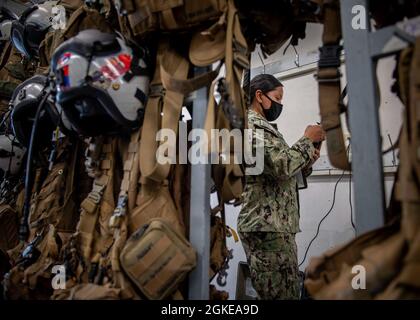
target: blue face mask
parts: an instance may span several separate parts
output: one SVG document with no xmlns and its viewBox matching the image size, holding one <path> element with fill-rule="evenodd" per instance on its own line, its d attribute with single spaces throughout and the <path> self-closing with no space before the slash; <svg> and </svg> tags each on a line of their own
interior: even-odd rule
<svg viewBox="0 0 420 320">
<path fill-rule="evenodd" d="M 268 122 L 274 121 L 279 117 L 282 112 L 283 108 L 283 105 L 273 100 L 267 95 L 264 93 L 265 96 L 271 101 L 271 105 L 269 109 L 267 109 L 263 108 L 263 111 L 266 118 Z"/>
</svg>

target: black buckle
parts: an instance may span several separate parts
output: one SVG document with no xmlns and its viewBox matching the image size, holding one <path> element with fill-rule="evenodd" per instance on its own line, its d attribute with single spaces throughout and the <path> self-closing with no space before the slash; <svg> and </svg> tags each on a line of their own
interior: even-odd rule
<svg viewBox="0 0 420 320">
<path fill-rule="evenodd" d="M 338 68 L 341 64 L 340 58 L 341 52 L 343 48 L 341 45 L 325 45 L 319 48 L 320 52 L 320 58 L 318 63 L 318 67 L 321 68 Z"/>
<path fill-rule="evenodd" d="M 163 86 L 162 84 L 151 84 L 149 90 L 149 96 L 152 97 L 164 97 L 166 90 Z"/>
</svg>

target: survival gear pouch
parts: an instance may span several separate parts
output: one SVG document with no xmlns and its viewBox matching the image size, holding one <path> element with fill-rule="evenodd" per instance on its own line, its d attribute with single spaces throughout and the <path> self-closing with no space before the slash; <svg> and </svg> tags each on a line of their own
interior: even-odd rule
<svg viewBox="0 0 420 320">
<path fill-rule="evenodd" d="M 120 259 L 122 267 L 126 273 L 147 298 L 157 300 L 165 299 L 176 290 L 179 284 L 184 280 L 187 275 L 196 265 L 196 255 L 194 250 L 185 237 L 177 232 L 164 220 L 155 217 L 129 237 L 121 254 Z"/>
<path fill-rule="evenodd" d="M 74 232 L 79 216 L 75 199 L 75 183 L 76 165 L 79 158 L 78 144 L 71 144 L 66 137 L 58 147 L 57 156 L 57 161 L 51 168 L 41 185 L 32 195 L 29 219 L 30 232 L 29 243 L 21 244 L 9 251 L 9 255 L 14 261 L 14 266 L 6 278 L 8 282 L 5 286 L 6 296 L 11 299 L 48 299 L 52 293 L 51 282 L 52 275 L 51 268 L 57 264 L 61 264 L 59 256 L 61 248 L 66 242 L 70 234 Z M 40 173 L 39 169 L 35 180 L 39 180 Z"/>
<path fill-rule="evenodd" d="M 151 0 L 119 0 L 113 1 L 120 17 L 121 32 L 137 39 L 143 39 L 151 36 L 157 32 L 163 33 L 167 33 L 175 31 L 184 31 L 202 26 L 204 24 L 208 25 L 217 20 L 225 10 L 226 6 L 226 0 Z"/>
</svg>

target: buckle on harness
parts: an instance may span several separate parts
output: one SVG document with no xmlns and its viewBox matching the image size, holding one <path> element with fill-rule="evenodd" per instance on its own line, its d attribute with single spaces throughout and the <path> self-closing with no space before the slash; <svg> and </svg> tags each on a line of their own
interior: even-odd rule
<svg viewBox="0 0 420 320">
<path fill-rule="evenodd" d="M 94 182 L 92 190 L 88 195 L 88 198 L 97 205 L 101 201 L 103 189 L 106 187 L 103 185 L 98 184 Z"/>
<path fill-rule="evenodd" d="M 319 83 L 335 83 L 340 82 L 342 74 L 339 72 L 337 72 L 337 77 L 326 78 L 322 78 L 318 75 L 320 74 L 315 74 L 314 77 L 317 81 Z"/>
<path fill-rule="evenodd" d="M 153 84 L 151 85 L 150 86 L 149 96 L 151 97 L 163 97 L 165 94 L 166 90 L 163 86 L 162 84 Z"/>
<path fill-rule="evenodd" d="M 124 215 L 126 211 L 126 207 L 128 198 L 127 195 L 122 195 L 124 196 L 120 196 L 118 199 L 117 205 L 114 211 L 114 215 L 118 215 L 120 216 Z"/>
<path fill-rule="evenodd" d="M 320 58 L 318 63 L 318 67 L 321 68 L 337 68 L 339 67 L 341 63 L 340 59 L 340 55 L 343 48 L 341 45 L 336 44 L 334 45 L 325 45 L 319 48 L 320 52 Z"/>
<path fill-rule="evenodd" d="M 117 205 L 115 209 L 114 210 L 113 214 L 110 219 L 109 224 L 110 228 L 118 228 L 121 224 L 121 217 L 125 215 L 126 213 L 126 207 L 128 198 L 126 194 L 119 196 Z"/>
<path fill-rule="evenodd" d="M 98 204 L 99 204 L 99 203 L 101 199 L 101 193 L 95 191 L 91 191 L 88 196 L 88 197 L 93 203 Z"/>
</svg>

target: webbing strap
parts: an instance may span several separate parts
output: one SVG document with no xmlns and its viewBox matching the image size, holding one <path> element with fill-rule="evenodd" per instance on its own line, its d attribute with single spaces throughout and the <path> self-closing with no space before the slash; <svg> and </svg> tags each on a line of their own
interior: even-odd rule
<svg viewBox="0 0 420 320">
<path fill-rule="evenodd" d="M 323 7 L 324 11 L 324 20 L 323 43 L 318 69 L 317 78 L 319 85 L 319 101 L 322 127 L 326 131 L 326 135 L 328 154 L 331 164 L 335 167 L 345 170 L 349 170 L 350 166 L 347 155 L 342 129 L 340 117 L 340 107 L 341 85 L 340 80 L 341 76 L 339 68 L 341 63 L 340 60 L 340 54 L 342 49 L 340 42 L 342 36 L 340 14 L 338 1 L 324 1 Z"/>
<path fill-rule="evenodd" d="M 208 85 L 216 78 L 220 71 L 222 64 L 220 63 L 216 69 L 197 76 L 189 79 L 178 79 L 173 76 L 167 71 L 169 66 L 168 65 L 169 62 L 163 58 L 161 66 L 161 77 L 163 85 L 165 89 L 177 92 L 185 95 L 196 90 L 200 88 Z"/>
<path fill-rule="evenodd" d="M 127 239 L 127 209 L 129 213 L 134 207 L 137 193 L 138 173 L 139 168 L 138 161 L 139 140 L 140 136 L 140 129 L 131 134 L 130 142 L 127 149 L 127 157 L 124 163 L 123 172 L 124 170 L 123 177 L 121 184 L 118 202 L 113 214 L 110 219 L 110 227 L 114 229 L 113 238 L 115 239 L 112 247 L 110 260 L 113 273 L 113 283 L 114 287 L 120 288 L 124 289 L 125 285 L 124 277 L 122 274 L 119 259 L 120 253 Z"/>
<path fill-rule="evenodd" d="M 228 86 L 229 99 L 231 100 L 230 106 L 233 110 L 232 111 L 219 109 L 216 122 L 216 127 L 220 129 L 225 128 L 229 129 L 233 127 L 246 128 L 247 123 L 246 118 L 246 103 L 243 89 L 241 87 L 242 76 L 244 69 L 249 68 L 249 59 L 247 43 L 242 33 L 238 14 L 233 0 L 229 0 L 228 5 L 225 58 L 226 74 L 226 82 Z M 213 173 L 216 183 L 222 185 L 222 201 L 226 202 L 231 200 L 240 198 L 242 193 L 243 188 L 242 179 L 244 174 L 242 166 L 234 162 L 235 154 L 231 152 L 228 156 L 230 158 L 228 164 L 214 166 Z M 226 119 L 229 113 L 231 118 Z"/>
<path fill-rule="evenodd" d="M 75 143 L 75 148 L 72 150 L 73 154 L 71 154 L 71 160 L 69 170 L 69 171 L 66 178 L 65 202 L 66 204 L 73 194 L 74 190 L 74 185 L 76 169 L 76 164 L 77 166 L 78 161 L 80 142 L 78 141 L 76 142 Z"/>
<path fill-rule="evenodd" d="M 77 229 L 80 236 L 80 245 L 83 257 L 87 262 L 90 259 L 96 224 L 98 220 L 100 206 L 104 192 L 110 180 L 113 168 L 114 146 L 110 143 L 108 144 L 104 144 L 102 150 L 104 160 L 102 160 L 101 167 L 103 170 L 101 175 L 94 179 L 93 186 L 91 191 L 81 204 L 81 211 L 79 223 Z"/>
<path fill-rule="evenodd" d="M 139 165 L 138 167 L 139 157 L 138 153 L 139 147 L 139 141 L 140 137 L 141 129 L 140 129 L 131 134 L 130 142 L 127 149 L 127 157 L 124 162 L 123 171 L 123 177 L 120 188 L 118 203 L 113 215 L 124 215 L 127 206 L 130 210 L 134 208 L 136 199 L 137 191 L 138 175 Z M 112 227 L 118 227 L 116 225 Z"/>
<path fill-rule="evenodd" d="M 72 13 L 67 23 L 66 22 L 66 27 L 61 33 L 61 37 L 63 37 L 64 38 L 69 32 L 72 28 L 74 28 L 76 23 L 80 21 L 80 16 L 85 13 L 85 9 L 82 5 Z"/>
<path fill-rule="evenodd" d="M 210 87 L 209 92 L 207 111 L 205 120 L 204 129 L 208 138 L 208 142 L 207 151 L 209 154 L 213 151 L 216 151 L 216 138 L 213 129 L 215 128 L 216 114 L 216 102 L 214 97 L 214 93 L 216 82 L 213 82 Z"/>
<path fill-rule="evenodd" d="M 189 62 L 184 58 L 169 48 L 164 44 L 161 43 L 158 52 L 156 72 L 151 86 L 152 90 L 147 104 L 142 132 L 142 140 L 140 144 L 140 170 L 143 178 L 160 182 L 166 179 L 170 170 L 170 163 L 160 163 L 156 158 L 160 155 L 156 154 L 161 143 L 157 135 L 160 129 L 165 129 L 170 130 L 176 134 L 178 133 L 178 123 L 184 99 L 184 95 L 163 87 L 161 84 L 161 61 L 165 60 L 165 65 L 167 65 L 165 72 L 172 77 L 178 79 L 186 79 L 188 74 Z M 171 148 L 176 148 L 176 146 L 167 146 Z"/>
</svg>

